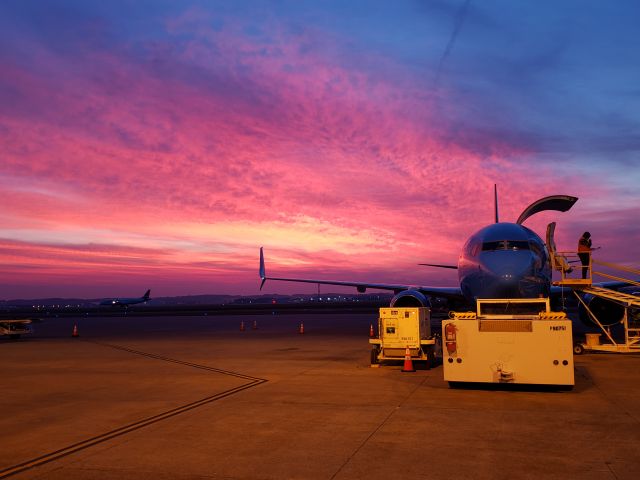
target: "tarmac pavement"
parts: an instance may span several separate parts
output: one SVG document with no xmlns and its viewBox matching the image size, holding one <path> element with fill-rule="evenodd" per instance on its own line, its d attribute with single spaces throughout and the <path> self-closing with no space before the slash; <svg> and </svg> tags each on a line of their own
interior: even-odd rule
<svg viewBox="0 0 640 480">
<path fill-rule="evenodd" d="M 368 331 L 376 315 L 289 314 L 285 315 L 186 317 L 84 318 L 78 323 L 80 338 L 70 338 L 74 319 L 51 319 L 41 325 L 32 337 L 13 341 L 0 339 L 0 359 L 3 370 L 0 403 L 0 479 L 328 479 L 537 478 L 640 479 L 640 359 L 639 355 L 587 354 L 576 358 L 576 386 L 572 392 L 535 389 L 450 389 L 442 377 L 442 367 L 410 373 L 400 373 L 401 363 L 370 369 Z M 304 321 L 305 335 L 297 334 L 300 321 Z M 247 330 L 238 330 L 242 320 Z"/>
</svg>

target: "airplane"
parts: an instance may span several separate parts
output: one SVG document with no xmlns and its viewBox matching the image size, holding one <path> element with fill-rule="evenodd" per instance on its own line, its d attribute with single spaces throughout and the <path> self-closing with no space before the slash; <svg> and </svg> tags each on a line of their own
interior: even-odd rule
<svg viewBox="0 0 640 480">
<path fill-rule="evenodd" d="M 524 220 L 537 213 L 550 210 L 567 212 L 579 198 L 566 195 L 554 195 L 542 198 L 534 202 L 523 211 L 515 223 L 498 221 L 497 189 L 494 185 L 495 205 L 495 223 L 483 227 L 468 238 L 460 252 L 457 265 L 424 264 L 443 268 L 456 269 L 458 273 L 459 287 L 446 287 L 358 282 L 275 277 L 266 276 L 263 247 L 260 248 L 260 266 L 261 290 L 267 280 L 296 282 L 356 287 L 358 292 L 364 293 L 368 288 L 393 291 L 390 307 L 427 307 L 431 305 L 429 297 L 441 297 L 475 306 L 476 299 L 529 298 L 557 296 L 570 290 L 564 287 L 552 286 L 552 271 L 549 252 L 545 243 L 535 232 L 523 225 Z M 597 298 L 586 299 L 598 303 L 605 302 L 612 305 L 600 305 L 600 311 L 608 306 L 615 307 L 614 303 Z M 611 323 L 619 321 L 620 308 L 613 308 Z M 590 318 L 581 312 L 581 320 L 586 324 L 590 323 Z"/>
<path fill-rule="evenodd" d="M 145 293 L 142 297 L 132 298 L 119 298 L 107 299 L 100 302 L 99 305 L 104 306 L 127 306 L 147 302 L 150 298 L 150 289 L 145 292 Z"/>
</svg>

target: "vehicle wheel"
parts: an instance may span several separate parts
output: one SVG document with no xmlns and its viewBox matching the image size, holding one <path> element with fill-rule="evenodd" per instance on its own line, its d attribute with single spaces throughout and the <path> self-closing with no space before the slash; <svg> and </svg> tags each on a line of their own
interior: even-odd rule
<svg viewBox="0 0 640 480">
<path fill-rule="evenodd" d="M 434 349 L 432 348 L 427 347 L 424 351 L 424 355 L 425 354 L 427 358 L 425 362 L 425 366 L 427 370 L 429 370 L 435 366 L 435 360 Z"/>
<path fill-rule="evenodd" d="M 558 386 L 557 390 L 560 391 L 568 392 L 573 390 L 574 386 L 575 385 L 562 385 Z"/>
<path fill-rule="evenodd" d="M 580 343 L 576 343 L 575 345 L 574 343 L 573 351 L 575 355 L 582 355 L 584 352 L 584 346 Z"/>
<path fill-rule="evenodd" d="M 437 364 L 439 360 L 441 362 L 443 357 L 442 346 L 442 340 L 440 335 L 436 334 L 434 337 L 436 342 L 433 348 L 435 364 Z"/>
<path fill-rule="evenodd" d="M 379 363 L 378 356 L 379 350 L 375 348 L 374 347 L 371 351 L 371 364 L 374 365 Z"/>
<path fill-rule="evenodd" d="M 20 338 L 20 334 L 10 334 L 10 338 L 13 339 L 18 339 Z"/>
</svg>

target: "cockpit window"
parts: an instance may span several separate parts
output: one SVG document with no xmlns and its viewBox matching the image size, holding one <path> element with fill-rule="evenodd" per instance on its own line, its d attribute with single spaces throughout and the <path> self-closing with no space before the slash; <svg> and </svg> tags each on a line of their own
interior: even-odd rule
<svg viewBox="0 0 640 480">
<path fill-rule="evenodd" d="M 529 248 L 533 251 L 535 255 L 540 256 L 542 256 L 542 250 L 539 245 L 531 241 L 529 243 Z"/>
<path fill-rule="evenodd" d="M 500 240 L 502 241 L 485 242 L 482 246 L 482 251 L 508 250 L 530 250 L 529 243 L 526 241 Z"/>
<path fill-rule="evenodd" d="M 469 242 L 466 246 L 466 253 L 471 256 L 474 257 L 477 255 L 480 249 L 480 243 L 476 241 L 472 242 Z"/>
</svg>

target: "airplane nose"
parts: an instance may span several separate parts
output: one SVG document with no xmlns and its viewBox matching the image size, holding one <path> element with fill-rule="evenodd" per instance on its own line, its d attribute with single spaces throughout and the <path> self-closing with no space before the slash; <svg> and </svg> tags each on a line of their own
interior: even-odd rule
<svg viewBox="0 0 640 480">
<path fill-rule="evenodd" d="M 508 284 L 530 275 L 533 273 L 534 260 L 532 256 L 524 254 L 526 255 L 512 255 L 507 259 L 486 261 L 485 266 L 488 271 L 492 272 L 494 276 L 502 282 Z"/>
<path fill-rule="evenodd" d="M 511 274 L 503 274 L 498 277 L 496 284 L 497 291 L 499 295 L 505 298 L 510 298 L 515 296 L 519 296 L 520 288 L 520 281 L 521 277 Z"/>
<path fill-rule="evenodd" d="M 532 256 L 524 253 L 521 255 L 514 252 L 507 252 L 510 258 L 495 258 L 489 259 L 485 264 L 488 279 L 494 279 L 489 281 L 491 290 L 490 294 L 498 298 L 511 298 L 523 296 L 524 283 L 533 276 L 534 270 L 534 260 Z"/>
</svg>

